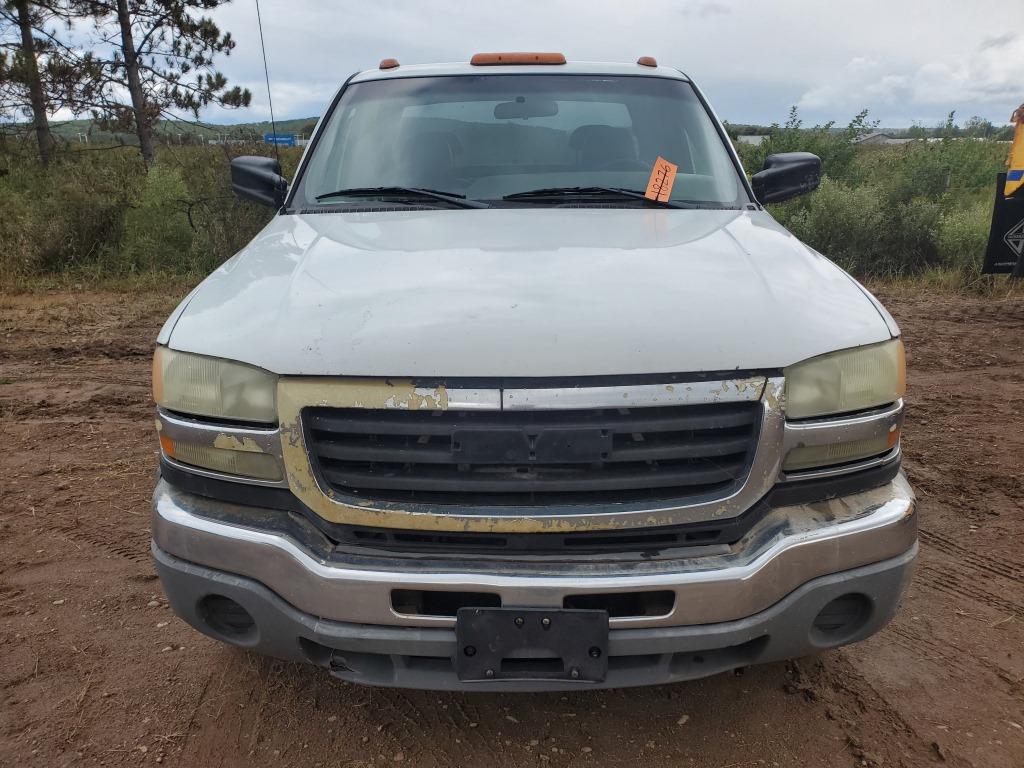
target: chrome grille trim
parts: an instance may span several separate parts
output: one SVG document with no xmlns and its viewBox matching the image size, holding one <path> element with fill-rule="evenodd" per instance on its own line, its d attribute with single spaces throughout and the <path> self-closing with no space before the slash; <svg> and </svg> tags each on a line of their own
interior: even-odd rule
<svg viewBox="0 0 1024 768">
<path fill-rule="evenodd" d="M 762 376 L 729 380 L 701 381 L 626 386 L 504 389 L 502 397 L 503 411 L 596 409 L 622 406 L 630 408 L 741 402 L 754 402 L 761 398 L 767 380 Z"/>
<path fill-rule="evenodd" d="M 757 445 L 745 481 L 724 493 L 710 497 L 581 504 L 554 503 L 542 506 L 445 505 L 368 499 L 334 489 L 313 471 L 303 423 L 303 411 L 309 407 L 345 408 L 449 410 L 449 393 L 444 387 L 424 388 L 403 380 L 358 380 L 286 377 L 279 379 L 278 392 L 282 445 L 291 490 L 306 506 L 325 519 L 333 523 L 411 530 L 526 533 L 612 530 L 676 525 L 735 517 L 750 508 L 772 488 L 779 476 L 784 423 L 783 402 L 784 379 L 780 376 L 766 378 L 741 388 L 721 381 L 686 390 L 684 382 L 681 397 L 702 397 L 716 389 L 729 396 L 760 403 L 761 414 Z M 604 407 L 630 406 L 629 397 L 623 398 L 623 387 L 604 387 Z M 665 384 L 655 385 L 666 391 Z"/>
</svg>

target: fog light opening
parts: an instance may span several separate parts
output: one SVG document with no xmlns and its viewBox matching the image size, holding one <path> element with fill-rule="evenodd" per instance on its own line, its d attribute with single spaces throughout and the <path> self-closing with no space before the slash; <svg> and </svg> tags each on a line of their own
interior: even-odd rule
<svg viewBox="0 0 1024 768">
<path fill-rule="evenodd" d="M 238 644 L 247 644 L 255 641 L 257 637 L 256 622 L 250 613 L 241 605 L 233 599 L 219 595 L 207 595 L 199 603 L 198 612 L 207 626 L 212 632 L 230 642 Z"/>
<path fill-rule="evenodd" d="M 872 613 L 872 601 L 865 594 L 849 593 L 832 600 L 824 606 L 814 619 L 810 634 L 812 642 L 820 646 L 831 646 L 845 643 L 860 632 L 867 623 Z"/>
</svg>

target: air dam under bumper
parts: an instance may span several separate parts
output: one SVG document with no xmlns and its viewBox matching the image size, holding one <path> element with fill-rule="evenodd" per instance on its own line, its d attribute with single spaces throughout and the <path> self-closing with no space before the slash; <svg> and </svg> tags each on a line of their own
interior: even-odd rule
<svg viewBox="0 0 1024 768">
<path fill-rule="evenodd" d="M 750 664 L 782 659 L 860 640 L 879 630 L 893 617 L 917 556 L 916 517 L 912 491 L 901 474 L 885 486 L 829 501 L 775 508 L 736 545 L 631 561 L 521 562 L 503 560 L 427 560 L 396 557 L 349 559 L 323 556 L 323 549 L 261 526 L 258 521 L 286 513 L 230 505 L 184 493 L 161 481 L 154 494 L 153 551 L 159 573 L 174 610 L 197 629 L 220 640 L 282 658 L 315 663 L 348 680 L 377 685 L 460 690 L 560 690 L 652 684 L 691 679 Z M 504 606 L 559 608 L 565 596 L 659 589 L 675 592 L 674 609 L 660 616 L 614 617 L 610 620 L 609 672 L 603 683 L 516 681 L 460 682 L 451 661 L 456 649 L 454 617 L 398 614 L 391 605 L 392 588 L 498 593 Z M 828 606 L 848 618 L 844 626 L 823 630 L 818 614 Z M 239 519 L 238 512 L 249 514 L 253 527 L 229 523 L 217 515 Z M 255 623 L 234 623 L 236 603 Z"/>
</svg>

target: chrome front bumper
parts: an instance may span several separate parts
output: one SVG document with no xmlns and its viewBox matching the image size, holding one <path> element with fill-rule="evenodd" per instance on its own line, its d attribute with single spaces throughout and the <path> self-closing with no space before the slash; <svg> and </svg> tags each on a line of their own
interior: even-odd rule
<svg viewBox="0 0 1024 768">
<path fill-rule="evenodd" d="M 155 491 L 153 506 L 153 536 L 155 549 L 176 559 L 257 582 L 300 612 L 323 620 L 387 627 L 451 628 L 454 617 L 398 614 L 392 607 L 391 590 L 400 589 L 496 593 L 504 606 L 562 607 L 565 596 L 667 590 L 675 593 L 674 609 L 662 616 L 612 617 L 611 629 L 679 627 L 735 621 L 764 611 L 812 580 L 903 556 L 916 547 L 917 525 L 913 492 L 902 473 L 885 486 L 833 500 L 774 508 L 736 545 L 680 551 L 677 556 L 625 561 L 606 558 L 566 560 L 556 563 L 535 560 L 428 560 L 383 556 L 375 558 L 318 555 L 306 542 L 266 527 L 230 524 L 218 518 L 226 510 L 243 515 L 247 509 L 180 492 L 161 480 Z M 323 536 L 309 525 L 309 536 Z M 264 511 L 264 515 L 288 513 Z"/>
</svg>

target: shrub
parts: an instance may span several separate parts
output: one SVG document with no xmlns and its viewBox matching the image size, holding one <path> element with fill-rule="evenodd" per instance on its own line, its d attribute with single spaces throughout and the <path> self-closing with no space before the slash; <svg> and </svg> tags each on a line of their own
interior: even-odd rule
<svg viewBox="0 0 1024 768">
<path fill-rule="evenodd" d="M 14 157 L 8 174 L 0 180 L 0 240 L 5 245 L 0 254 L 0 270 L 13 276 L 44 273 L 84 267 L 96 262 L 106 250 L 115 246 L 121 235 L 124 212 L 135 191 L 135 177 L 142 166 L 125 157 L 101 157 L 86 155 L 73 162 L 61 161 L 46 169 L 40 169 L 32 159 Z"/>
<path fill-rule="evenodd" d="M 864 276 L 913 274 L 941 263 L 936 234 L 941 214 L 939 204 L 923 199 L 908 204 L 892 203 L 880 187 L 869 185 L 854 187 L 825 177 L 820 188 L 802 206 L 790 208 L 785 216 L 780 217 L 795 235 L 851 272 Z"/>
<path fill-rule="evenodd" d="M 836 130 L 834 122 L 805 129 L 794 106 L 784 126 L 773 125 L 767 139 L 759 145 L 739 144 L 739 151 L 747 173 L 753 174 L 762 169 L 767 155 L 799 151 L 810 152 L 821 157 L 824 173 L 834 179 L 843 179 L 849 175 L 858 149 L 852 140 L 875 127 L 867 119 L 867 111 L 862 111 L 844 128 Z"/>
<path fill-rule="evenodd" d="M 857 181 L 873 181 L 886 187 L 889 198 L 900 203 L 920 197 L 937 200 L 947 197 L 954 206 L 961 195 L 994 188 L 995 176 L 1004 166 L 1006 147 L 995 142 L 967 140 L 916 142 L 909 145 L 890 147 L 865 147 L 857 159 Z"/>
<path fill-rule="evenodd" d="M 268 154 L 273 148 L 260 144 L 218 146 L 160 147 L 155 164 L 148 172 L 134 147 L 67 148 L 47 170 L 39 167 L 31 151 L 17 152 L 18 147 L 0 147 L 0 227 L 0 276 L 6 283 L 41 275 L 69 273 L 101 278 L 147 273 L 204 275 L 243 247 L 273 215 L 269 209 L 241 201 L 231 193 L 228 166 L 231 157 L 241 154 Z M 294 173 L 301 150 L 282 147 L 281 156 L 286 175 Z"/>
<path fill-rule="evenodd" d="M 10 282 L 45 275 L 85 275 L 100 278 L 140 274 L 203 276 L 243 247 L 272 217 L 269 209 L 239 200 L 230 190 L 229 159 L 240 154 L 270 154 L 274 149 L 264 144 L 159 147 L 155 165 L 147 171 L 134 148 L 70 148 L 48 169 L 40 169 L 31 152 L 0 141 L 0 282 Z M 802 239 L 859 276 L 916 275 L 949 268 L 965 275 L 976 275 L 987 240 L 995 175 L 1003 166 L 1007 146 L 992 141 L 950 140 L 895 146 L 857 146 L 851 139 L 872 127 L 863 112 L 842 130 L 830 124 L 804 129 L 795 111 L 784 126 L 774 126 L 769 140 L 760 146 L 738 146 L 748 172 L 760 170 L 767 153 L 803 150 L 821 155 L 826 176 L 818 192 L 772 208 L 772 213 Z M 279 148 L 285 175 L 292 176 L 302 151 L 297 148 Z"/>
<path fill-rule="evenodd" d="M 126 215 L 123 238 L 117 251 L 109 255 L 106 272 L 113 275 L 135 274 L 147 271 L 187 272 L 193 233 L 187 218 L 188 190 L 178 170 L 156 164 L 147 173 L 142 191 L 137 201 L 132 204 Z"/>
<path fill-rule="evenodd" d="M 983 202 L 977 202 L 969 206 L 958 206 L 944 213 L 940 220 L 938 236 L 938 246 L 943 265 L 957 270 L 968 276 L 980 274 L 983 255 L 987 246 L 992 212 L 992 204 Z"/>
<path fill-rule="evenodd" d="M 799 237 L 858 276 L 911 276 L 950 268 L 965 276 L 978 274 L 987 241 L 996 173 L 1002 168 L 1007 146 L 991 141 L 948 139 L 891 146 L 857 146 L 851 140 L 869 126 L 863 112 L 842 132 L 827 126 L 804 130 L 794 110 L 787 125 L 776 129 L 762 147 L 741 149 L 748 169 L 760 169 L 763 157 L 772 152 L 806 150 L 822 156 L 824 177 L 819 191 L 784 204 L 771 206 L 772 213 Z"/>
<path fill-rule="evenodd" d="M 265 145 L 227 145 L 217 148 L 208 148 L 202 152 L 174 150 L 165 154 L 163 161 L 181 171 L 189 190 L 186 214 L 194 233 L 190 249 L 191 271 L 206 274 L 243 247 L 271 218 L 270 209 L 239 199 L 231 190 L 229 165 L 231 158 L 243 154 L 261 154 L 267 151 Z M 295 150 L 285 148 L 281 156 L 284 173 L 288 178 L 293 175 L 300 154 Z"/>
</svg>

